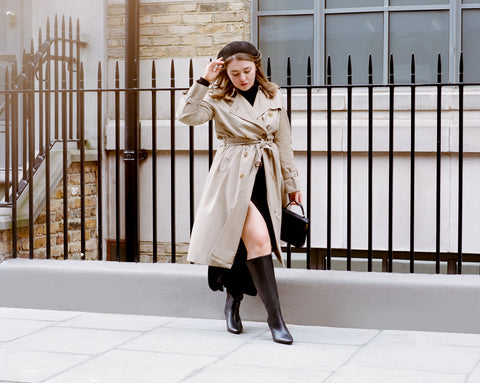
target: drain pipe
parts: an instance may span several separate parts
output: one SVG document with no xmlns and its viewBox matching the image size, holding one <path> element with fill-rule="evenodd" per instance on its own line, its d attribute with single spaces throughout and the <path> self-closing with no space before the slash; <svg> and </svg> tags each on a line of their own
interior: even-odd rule
<svg viewBox="0 0 480 383">
<path fill-rule="evenodd" d="M 139 225 L 138 202 L 138 174 L 139 140 L 140 125 L 139 120 L 139 104 L 137 91 L 127 90 L 125 93 L 125 146 L 124 155 L 125 177 L 125 251 L 127 262 L 135 262 L 139 260 Z M 139 0 L 126 0 L 125 7 L 126 26 L 125 33 L 126 38 L 125 63 L 125 85 L 126 89 L 131 89 L 138 88 L 139 70 Z"/>
</svg>

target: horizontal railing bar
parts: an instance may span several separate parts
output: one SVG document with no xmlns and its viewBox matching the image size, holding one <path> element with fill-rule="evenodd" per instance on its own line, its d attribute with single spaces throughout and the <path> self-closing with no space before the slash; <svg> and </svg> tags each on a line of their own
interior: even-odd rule
<svg viewBox="0 0 480 383">
<path fill-rule="evenodd" d="M 393 87 L 398 88 L 403 87 L 407 88 L 416 87 L 428 87 L 435 88 L 439 86 L 444 87 L 455 87 L 462 86 L 467 87 L 480 86 L 480 83 L 427 83 L 400 83 L 398 84 L 386 84 L 366 85 L 362 84 L 348 85 L 284 85 L 279 88 L 284 89 L 302 89 L 306 90 L 311 89 L 321 89 L 336 88 L 340 89 L 355 88 L 389 88 Z M 77 93 L 120 92 L 124 92 L 128 91 L 133 92 L 149 92 L 156 91 L 161 92 L 182 91 L 186 91 L 190 88 L 184 87 L 171 87 L 153 88 L 147 87 L 145 88 L 108 88 L 100 89 L 96 88 L 86 89 L 59 89 L 41 90 L 37 89 L 17 90 L 0 90 L 0 94 L 16 94 L 33 92 L 39 94 L 58 93 L 56 94 L 69 93 Z"/>
</svg>

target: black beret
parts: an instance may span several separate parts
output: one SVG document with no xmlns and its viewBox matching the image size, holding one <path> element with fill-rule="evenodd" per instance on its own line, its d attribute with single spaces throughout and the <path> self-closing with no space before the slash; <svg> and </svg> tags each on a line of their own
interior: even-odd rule
<svg viewBox="0 0 480 383">
<path fill-rule="evenodd" d="M 229 57 L 238 53 L 246 53 L 251 55 L 255 57 L 260 55 L 260 53 L 254 45 L 246 41 L 233 41 L 222 48 L 218 54 L 217 59 L 222 57 L 224 61 Z"/>
</svg>

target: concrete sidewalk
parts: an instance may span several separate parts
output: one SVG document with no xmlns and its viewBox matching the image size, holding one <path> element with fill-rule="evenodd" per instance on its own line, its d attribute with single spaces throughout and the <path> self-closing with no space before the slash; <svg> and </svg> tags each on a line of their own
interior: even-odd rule
<svg viewBox="0 0 480 383">
<path fill-rule="evenodd" d="M 122 383 L 175 382 L 196 383 L 227 382 L 231 383 L 260 382 L 350 383 L 354 382 L 423 383 L 442 383 L 480 383 L 480 335 L 443 333 L 342 328 L 288 325 L 295 340 L 291 346 L 273 343 L 266 323 L 244 322 L 245 333 L 238 335 L 228 334 L 223 320 L 183 318 L 8 308 L 0 308 L 0 382 L 56 382 L 74 383 L 101 382 Z"/>
</svg>

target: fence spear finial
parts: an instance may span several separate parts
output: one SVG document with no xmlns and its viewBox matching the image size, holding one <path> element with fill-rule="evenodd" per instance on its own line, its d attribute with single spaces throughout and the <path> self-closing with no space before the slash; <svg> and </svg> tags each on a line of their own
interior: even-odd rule
<svg viewBox="0 0 480 383">
<path fill-rule="evenodd" d="M 80 64 L 80 68 L 79 79 L 80 89 L 84 89 L 84 69 L 83 60 Z"/>
<path fill-rule="evenodd" d="M 270 56 L 268 56 L 267 59 L 267 78 L 270 82 L 271 80 L 271 65 Z"/>
<path fill-rule="evenodd" d="M 46 28 L 46 40 L 49 40 L 50 36 L 50 19 L 51 18 L 47 17 Z"/>
<path fill-rule="evenodd" d="M 347 72 L 347 81 L 348 85 L 352 85 L 352 64 L 351 55 L 348 55 Z"/>
<path fill-rule="evenodd" d="M 152 60 L 152 70 L 151 74 L 152 76 L 152 88 L 156 88 L 156 67 L 155 60 Z"/>
<path fill-rule="evenodd" d="M 459 73 L 459 82 L 463 82 L 464 80 L 464 65 L 463 52 L 460 52 L 460 56 Z"/>
<path fill-rule="evenodd" d="M 5 72 L 5 85 L 4 89 L 8 91 L 10 89 L 9 74 L 9 69 L 7 65 Z M 7 100 L 8 95 L 7 94 L 6 98 Z M 7 105 L 7 102 L 5 102 L 5 105 Z"/>
<path fill-rule="evenodd" d="M 411 83 L 415 83 L 416 81 L 416 76 L 415 71 L 416 73 L 415 62 L 415 55 L 416 54 L 412 53 L 411 58 Z"/>
<path fill-rule="evenodd" d="M 393 54 L 390 54 L 389 69 L 389 82 L 390 84 L 394 84 L 394 63 Z"/>
<path fill-rule="evenodd" d="M 332 78 L 331 69 L 331 58 L 329 55 L 327 58 L 327 85 L 331 85 L 331 76 Z"/>
<path fill-rule="evenodd" d="M 189 85 L 190 87 L 193 83 L 193 63 L 192 59 L 190 59 L 189 64 Z"/>
<path fill-rule="evenodd" d="M 101 88 L 102 82 L 102 72 L 101 61 L 98 62 L 97 77 L 97 84 L 98 88 Z"/>
<path fill-rule="evenodd" d="M 441 59 L 441 55 L 442 54 L 438 53 L 437 68 L 437 82 L 440 83 L 442 82 L 442 68 Z"/>
<path fill-rule="evenodd" d="M 311 85 L 312 83 L 312 75 L 311 62 L 311 58 L 309 55 L 307 58 L 307 85 Z"/>
<path fill-rule="evenodd" d="M 289 55 L 287 58 L 287 85 L 291 85 L 292 81 L 291 64 L 291 60 Z"/>
<path fill-rule="evenodd" d="M 370 53 L 369 57 L 368 72 L 368 81 L 371 86 L 373 83 L 373 67 L 372 56 Z"/>
<path fill-rule="evenodd" d="M 118 61 L 116 61 L 115 72 L 115 87 L 118 88 L 119 88 L 119 80 L 120 76 L 119 71 L 119 65 Z"/>
</svg>

